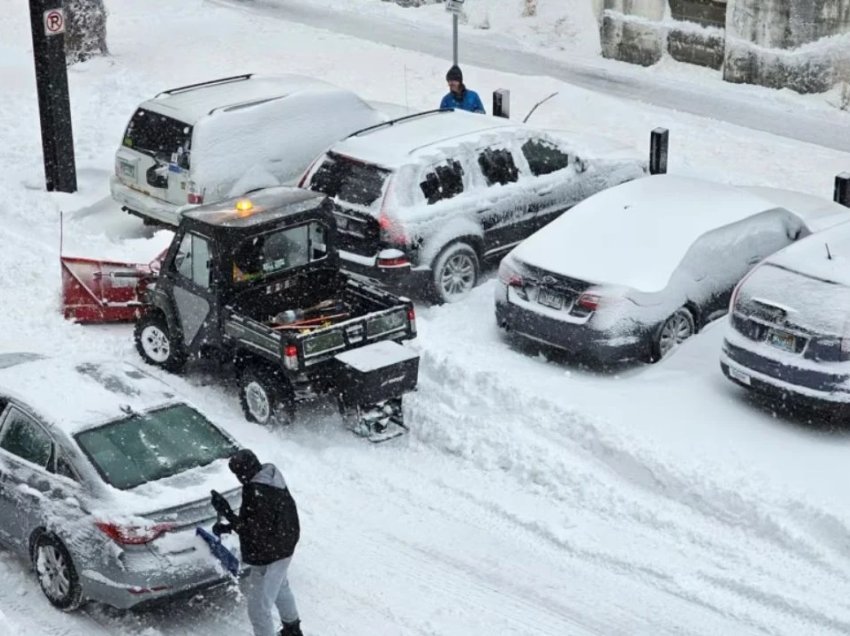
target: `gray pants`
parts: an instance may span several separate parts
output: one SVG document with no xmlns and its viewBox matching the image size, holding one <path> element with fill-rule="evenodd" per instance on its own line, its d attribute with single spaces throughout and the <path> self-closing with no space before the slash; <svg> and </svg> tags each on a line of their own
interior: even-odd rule
<svg viewBox="0 0 850 636">
<path fill-rule="evenodd" d="M 276 561 L 265 566 L 252 566 L 244 582 L 244 593 L 247 599 L 247 606 L 249 618 L 253 628 L 255 636 L 277 636 L 272 615 L 272 607 L 276 606 L 281 619 L 285 623 L 289 623 L 299 620 L 296 604 L 288 582 L 287 573 L 292 557 Z"/>
</svg>

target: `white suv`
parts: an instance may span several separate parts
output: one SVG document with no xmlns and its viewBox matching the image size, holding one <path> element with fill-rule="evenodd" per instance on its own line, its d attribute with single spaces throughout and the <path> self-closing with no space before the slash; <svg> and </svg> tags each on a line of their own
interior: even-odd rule
<svg viewBox="0 0 850 636">
<path fill-rule="evenodd" d="M 332 196 L 345 269 L 398 290 L 430 292 L 438 302 L 455 301 L 466 295 L 476 285 L 483 260 L 502 254 L 583 199 L 603 189 L 645 175 L 647 163 L 609 140 L 604 150 L 596 139 L 593 152 L 556 132 L 539 130 L 508 120 L 460 111 L 440 110 L 408 116 L 365 129 L 332 146 L 306 173 L 300 185 Z"/>
<path fill-rule="evenodd" d="M 293 75 L 270 77 L 243 75 L 168 90 L 141 104 L 131 118 L 116 156 L 115 171 L 110 183 L 112 196 L 126 211 L 158 224 L 178 225 L 183 206 L 213 202 L 261 187 L 293 184 L 311 161 L 331 144 L 358 129 L 384 121 L 385 117 L 353 93 L 315 79 Z"/>
</svg>

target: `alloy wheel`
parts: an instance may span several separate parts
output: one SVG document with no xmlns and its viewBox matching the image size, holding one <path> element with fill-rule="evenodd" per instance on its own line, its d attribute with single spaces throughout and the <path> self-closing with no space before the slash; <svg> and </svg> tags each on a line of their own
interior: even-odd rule
<svg viewBox="0 0 850 636">
<path fill-rule="evenodd" d="M 446 262 L 441 273 L 440 280 L 441 289 L 446 297 L 452 297 L 466 294 L 473 288 L 475 281 L 475 264 L 470 256 L 464 253 L 459 253 L 450 257 Z"/>
<path fill-rule="evenodd" d="M 693 321 L 690 316 L 684 309 L 680 309 L 667 319 L 659 332 L 658 350 L 662 358 L 683 342 L 694 334 L 694 328 Z"/>
<path fill-rule="evenodd" d="M 152 360 L 158 363 L 164 363 L 168 360 L 171 353 L 170 341 L 167 334 L 157 325 L 149 325 L 142 330 L 140 337 L 140 343 L 146 355 Z"/>
</svg>

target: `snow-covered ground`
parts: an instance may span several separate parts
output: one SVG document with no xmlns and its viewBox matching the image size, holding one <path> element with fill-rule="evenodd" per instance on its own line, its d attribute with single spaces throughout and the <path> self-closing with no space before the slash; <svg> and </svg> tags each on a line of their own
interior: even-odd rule
<svg viewBox="0 0 850 636">
<path fill-rule="evenodd" d="M 308 635 L 358 635 L 789 634 L 841 634 L 850 632 L 850 495 L 842 486 L 850 435 L 761 410 L 719 375 L 717 358 L 723 324 L 713 325 L 662 364 L 596 376 L 502 338 L 493 322 L 491 280 L 461 304 L 419 308 L 420 389 L 407 402 L 410 435 L 375 447 L 345 432 L 331 408 L 318 405 L 290 429 L 269 431 L 243 421 L 233 390 L 222 391 L 211 371 L 198 370 L 185 378 L 162 376 L 208 407 L 237 438 L 281 467 L 299 503 L 304 533 L 290 574 Z M 138 102 L 164 88 L 239 72 L 304 72 L 355 90 L 370 99 L 432 108 L 444 91 L 445 59 L 197 0 L 109 2 L 111 55 L 70 69 L 80 193 L 44 194 L 28 18 L 23 10 L 0 15 L 0 84 L 14 89 L 0 92 L 0 350 L 83 352 L 136 361 L 129 326 L 85 327 L 63 322 L 59 310 L 59 211 L 65 211 L 65 253 L 143 260 L 160 252 L 169 232 L 152 233 L 109 202 L 107 179 L 125 122 Z M 651 127 L 671 128 L 671 171 L 730 182 L 776 185 L 830 197 L 833 175 L 850 167 L 850 153 L 614 97 L 549 79 L 508 74 L 470 65 L 464 68 L 483 92 L 502 86 L 512 88 L 516 114 L 553 91 L 560 94 L 533 117 L 537 125 L 607 134 L 644 150 Z M 61 636 L 250 634 L 243 601 L 230 590 L 213 591 L 200 600 L 123 614 L 97 605 L 68 616 L 49 607 L 25 564 L 0 551 L 0 633 Z M 841 114 L 821 110 L 823 122 L 842 125 Z M 747 108 L 757 107 L 749 90 L 740 98 Z M 702 88 L 710 98 L 716 87 L 707 79 Z"/>
</svg>

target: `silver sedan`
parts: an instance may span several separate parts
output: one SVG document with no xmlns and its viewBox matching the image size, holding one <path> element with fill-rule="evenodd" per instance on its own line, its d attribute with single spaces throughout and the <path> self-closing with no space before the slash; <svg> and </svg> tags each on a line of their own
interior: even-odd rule
<svg viewBox="0 0 850 636">
<path fill-rule="evenodd" d="M 33 564 L 38 581 L 48 600 L 58 608 L 71 611 L 90 598 L 121 608 L 221 582 L 227 575 L 195 532 L 198 525 L 208 528 L 216 519 L 208 500 L 210 489 L 219 489 L 237 507 L 239 495 L 225 460 L 239 447 L 233 439 L 159 380 L 130 364 L 47 358 L 33 354 L 0 354 L 0 541 Z"/>
</svg>

